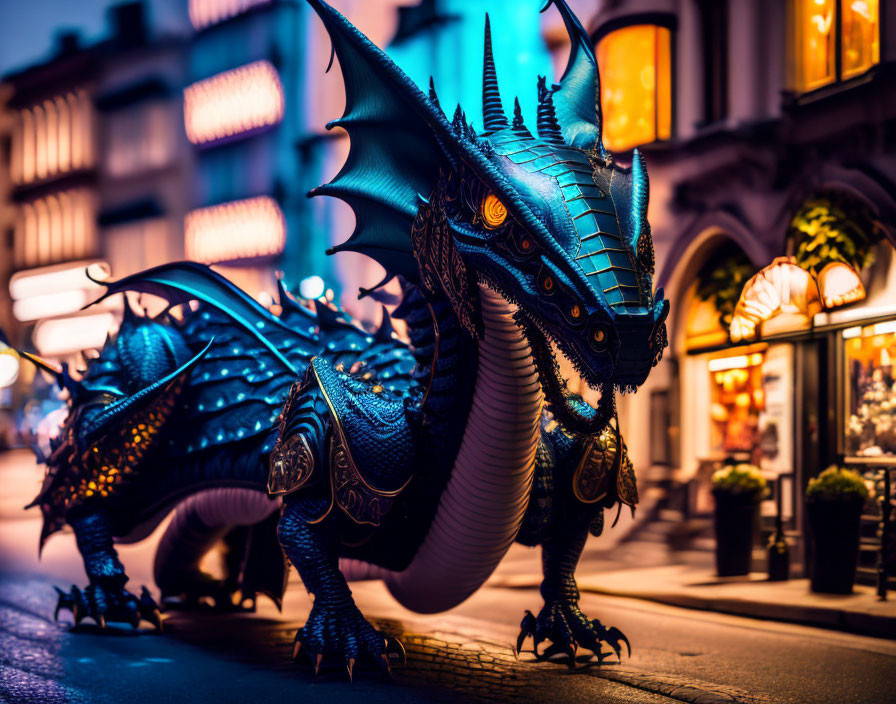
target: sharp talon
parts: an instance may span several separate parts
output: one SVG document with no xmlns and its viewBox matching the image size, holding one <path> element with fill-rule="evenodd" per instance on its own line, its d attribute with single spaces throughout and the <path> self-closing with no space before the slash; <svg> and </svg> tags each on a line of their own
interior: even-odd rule
<svg viewBox="0 0 896 704">
<path fill-rule="evenodd" d="M 382 660 L 385 670 L 390 679 L 392 679 L 392 672 L 388 657 L 385 653 L 380 655 Z"/>
<path fill-rule="evenodd" d="M 316 676 L 319 672 L 319 671 L 323 658 L 323 654 L 317 654 L 314 664 L 314 671 Z"/>
<path fill-rule="evenodd" d="M 302 645 L 301 641 L 297 637 L 295 640 L 292 657 L 293 657 L 293 660 L 297 660 L 301 651 Z"/>
<path fill-rule="evenodd" d="M 100 629 L 105 629 L 106 627 L 106 622 L 104 616 L 101 614 L 95 618 L 96 625 L 97 624 Z"/>
<path fill-rule="evenodd" d="M 570 671 L 574 671 L 576 666 L 576 661 L 577 647 L 574 642 L 566 651 L 569 659 L 568 665 Z"/>
<path fill-rule="evenodd" d="M 160 610 L 157 608 L 152 611 L 147 620 L 154 625 L 160 633 L 163 629 L 163 624 Z"/>
<path fill-rule="evenodd" d="M 72 611 L 75 625 L 78 625 L 84 617 L 80 612 L 80 610 L 76 604 L 72 604 Z"/>
<path fill-rule="evenodd" d="M 347 669 L 348 675 L 350 682 L 353 681 L 353 669 L 355 662 L 355 658 L 349 658 L 347 665 Z"/>
</svg>

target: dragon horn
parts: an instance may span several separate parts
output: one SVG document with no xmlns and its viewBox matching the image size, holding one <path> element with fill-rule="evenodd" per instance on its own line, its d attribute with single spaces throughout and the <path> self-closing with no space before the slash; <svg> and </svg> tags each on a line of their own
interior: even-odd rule
<svg viewBox="0 0 896 704">
<path fill-rule="evenodd" d="M 492 132 L 508 127 L 508 122 L 504 112 L 499 90 L 493 54 L 489 15 L 486 13 L 485 23 L 482 101 L 483 123 L 486 132 Z"/>
<path fill-rule="evenodd" d="M 566 143 L 587 150 L 593 149 L 603 157 L 606 153 L 602 141 L 602 118 L 600 102 L 600 80 L 598 66 L 589 35 L 564 0 L 550 0 L 544 10 L 554 3 L 561 15 L 570 40 L 570 56 L 554 98 L 557 114 Z"/>
</svg>

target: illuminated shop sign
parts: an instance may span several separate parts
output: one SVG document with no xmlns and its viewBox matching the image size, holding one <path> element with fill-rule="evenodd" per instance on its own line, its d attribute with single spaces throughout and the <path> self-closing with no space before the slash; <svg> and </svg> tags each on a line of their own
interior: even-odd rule
<svg viewBox="0 0 896 704">
<path fill-rule="evenodd" d="M 195 29 L 200 30 L 217 23 L 243 13 L 254 7 L 269 4 L 271 0 L 189 0 L 189 14 L 192 25 Z"/>
<path fill-rule="evenodd" d="M 184 90 L 184 111 L 185 127 L 188 139 L 195 144 L 207 143 L 278 123 L 282 120 L 284 109 L 283 89 L 276 69 L 267 61 L 258 61 L 211 77 L 193 84 Z"/>
<path fill-rule="evenodd" d="M 262 196 L 199 209 L 188 213 L 185 219 L 185 242 L 187 258 L 210 263 L 276 255 L 283 251 L 287 231 L 284 216 L 275 199 L 266 196 Z"/>
<path fill-rule="evenodd" d="M 13 313 L 17 320 L 24 322 L 66 315 L 77 311 L 98 297 L 103 287 L 88 279 L 87 272 L 95 279 L 102 280 L 108 277 L 110 272 L 108 265 L 104 262 L 81 262 L 76 264 L 68 264 L 63 267 L 18 272 L 11 278 L 9 286 L 10 294 L 13 301 Z"/>
<path fill-rule="evenodd" d="M 106 337 L 117 328 L 115 315 L 111 312 L 101 312 L 84 315 L 45 320 L 36 325 L 33 335 L 33 340 L 40 354 L 45 357 L 59 357 L 85 350 L 102 348 Z"/>
</svg>

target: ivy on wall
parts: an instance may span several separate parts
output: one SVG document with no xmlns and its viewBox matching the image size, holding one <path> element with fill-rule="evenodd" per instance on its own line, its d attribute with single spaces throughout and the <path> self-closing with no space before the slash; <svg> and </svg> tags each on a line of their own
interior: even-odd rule
<svg viewBox="0 0 896 704">
<path fill-rule="evenodd" d="M 843 262 L 851 266 L 858 272 L 874 262 L 874 247 L 880 239 L 881 234 L 870 208 L 863 203 L 845 194 L 829 192 L 820 194 L 806 201 L 791 222 L 788 237 L 797 264 L 817 275 L 825 265 L 834 262 Z"/>
<path fill-rule="evenodd" d="M 718 311 L 720 323 L 725 330 L 729 329 L 735 308 L 744 285 L 748 279 L 756 273 L 757 269 L 740 248 L 732 243 L 724 245 L 713 253 L 698 274 L 696 295 L 702 300 L 713 303 Z"/>
</svg>

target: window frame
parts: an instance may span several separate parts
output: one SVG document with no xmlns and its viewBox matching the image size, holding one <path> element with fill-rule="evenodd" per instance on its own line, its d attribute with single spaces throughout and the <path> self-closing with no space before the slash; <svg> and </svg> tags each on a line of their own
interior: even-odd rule
<svg viewBox="0 0 896 704">
<path fill-rule="evenodd" d="M 861 83 L 885 61 L 886 51 L 885 40 L 886 34 L 883 30 L 885 15 L 886 0 L 878 0 L 877 13 L 877 21 L 879 54 L 877 62 L 872 64 L 865 70 L 848 77 L 843 77 L 843 4 L 844 0 L 834 0 L 833 32 L 834 36 L 834 63 L 833 80 L 821 85 L 803 90 L 798 84 L 798 52 L 800 48 L 796 42 L 798 5 L 802 0 L 791 0 L 788 4 L 788 29 L 787 33 L 788 49 L 787 54 L 789 66 L 788 77 L 790 88 L 797 97 L 816 95 Z"/>
<path fill-rule="evenodd" d="M 590 38 L 592 49 L 597 55 L 597 46 L 602 39 L 613 32 L 633 25 L 651 25 L 669 30 L 669 69 L 670 73 L 669 90 L 669 106 L 670 114 L 669 137 L 660 139 L 656 137 L 658 133 L 658 109 L 654 118 L 654 137 L 652 141 L 639 144 L 616 153 L 631 153 L 635 147 L 640 149 L 649 145 L 666 144 L 675 140 L 677 133 L 677 90 L 678 86 L 677 69 L 678 18 L 676 14 L 663 12 L 642 12 L 616 17 L 601 24 L 590 33 Z"/>
</svg>

